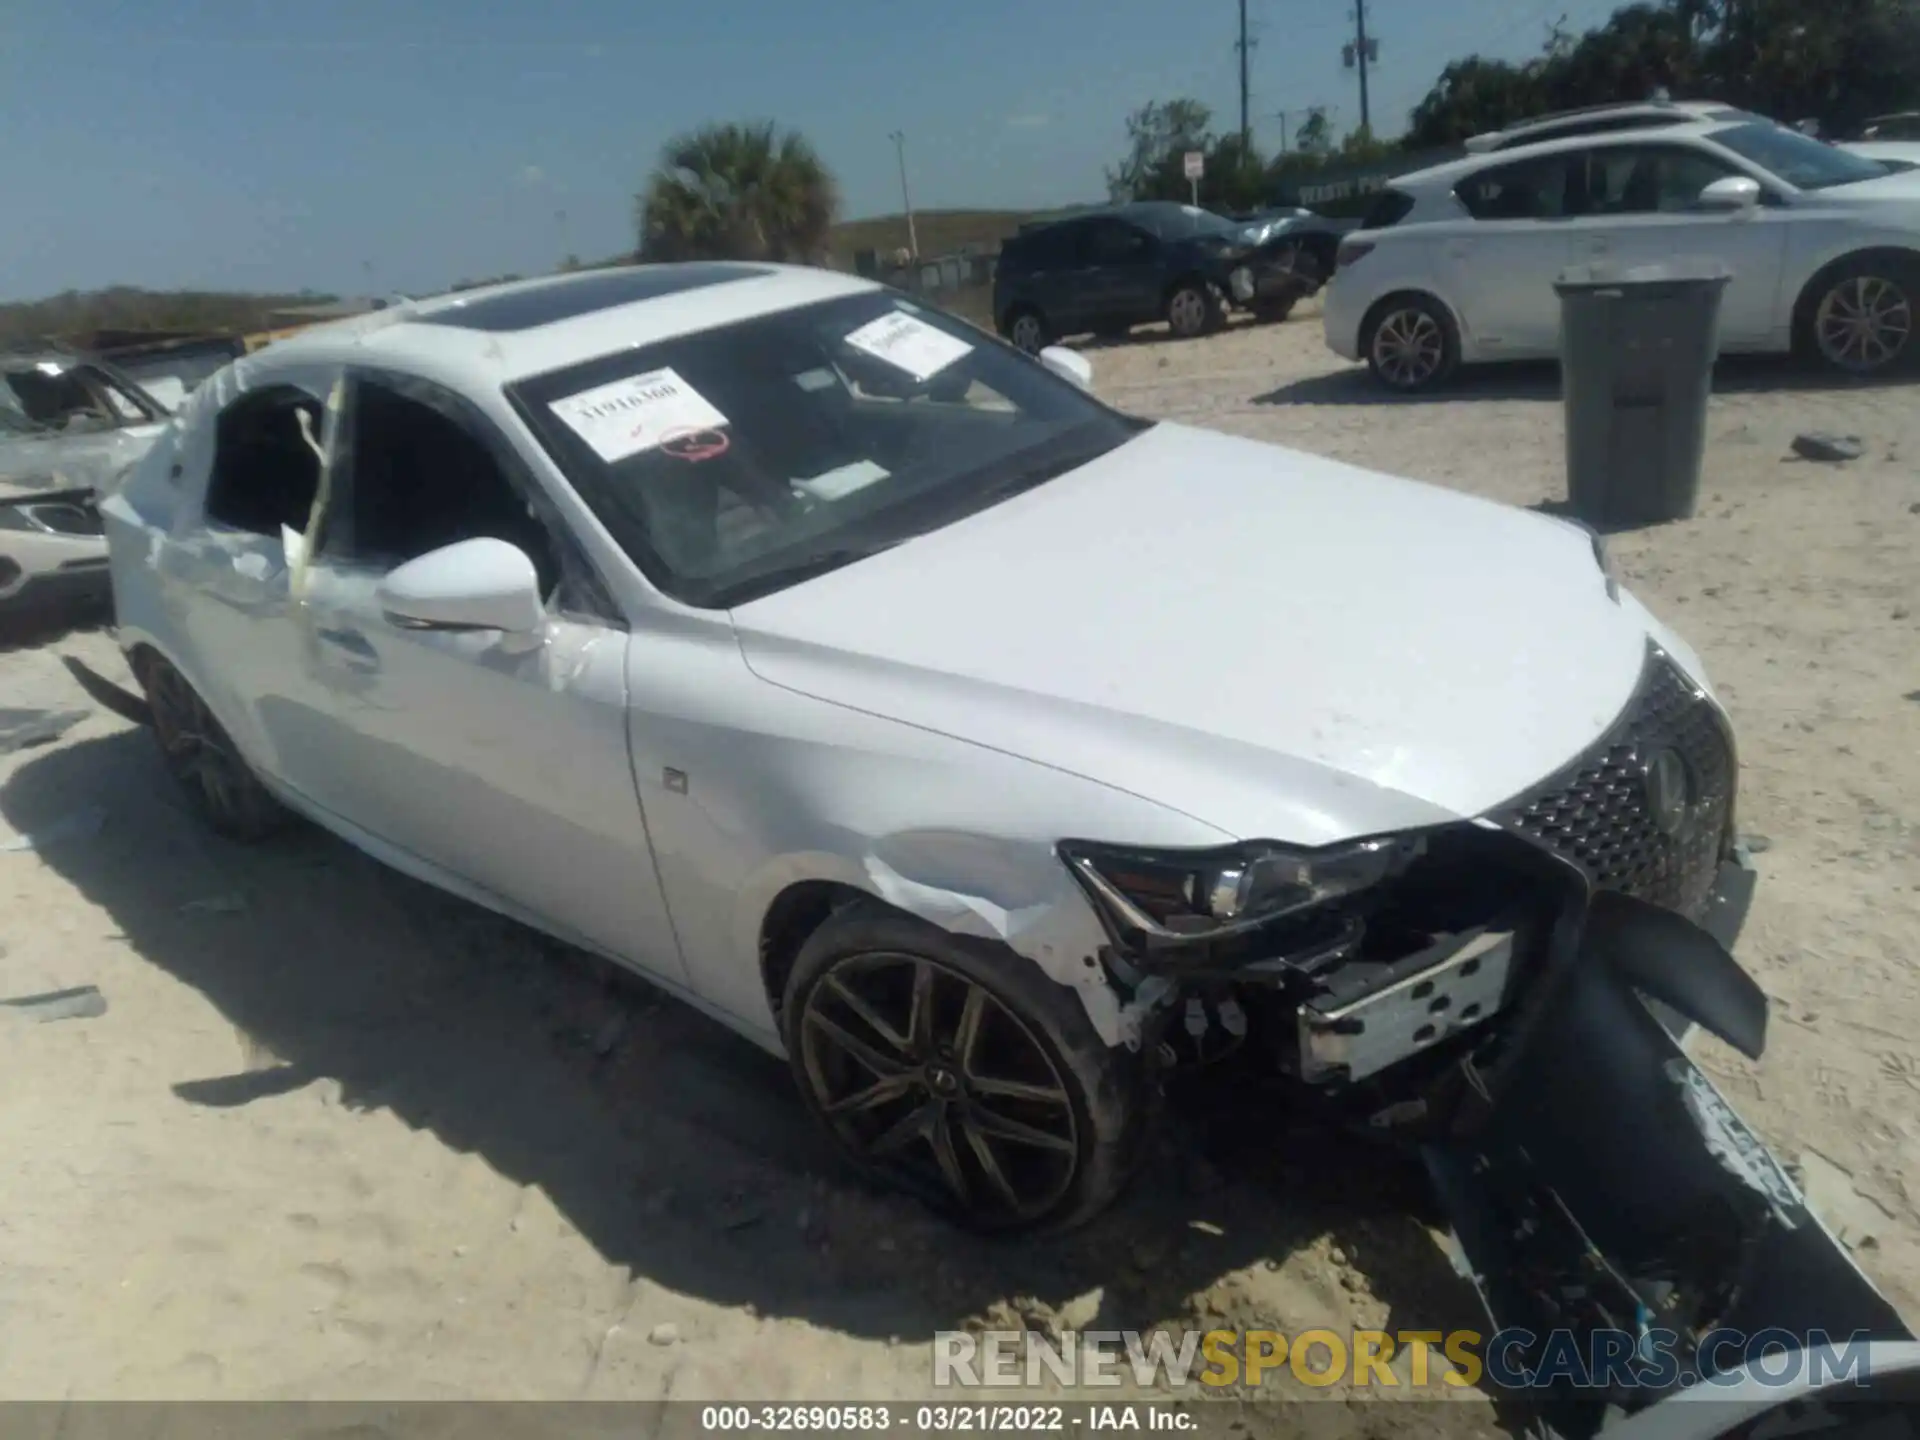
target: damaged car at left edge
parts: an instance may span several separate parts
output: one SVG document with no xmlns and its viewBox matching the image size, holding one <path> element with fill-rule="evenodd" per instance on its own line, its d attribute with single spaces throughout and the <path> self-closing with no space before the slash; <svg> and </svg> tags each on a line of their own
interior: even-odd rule
<svg viewBox="0 0 1920 1440">
<path fill-rule="evenodd" d="M 387 863 L 627 966 L 787 1060 L 804 1101 L 852 1164 L 983 1230 L 1059 1230 L 1099 1211 L 1139 1164 L 1168 1072 L 1236 1050 L 1313 1108 L 1412 1147 L 1450 1210 L 1460 1258 L 1500 1326 L 1645 1338 L 1673 1367 L 1569 1399 L 1568 1435 L 1680 1390 L 1721 1362 L 1700 1340 L 1731 1326 L 1914 1338 L 1677 1041 L 1695 1023 L 1752 1055 L 1765 1044 L 1766 999 L 1729 955 L 1755 881 L 1736 829 L 1736 745 L 1696 655 L 1617 583 L 1602 541 L 1575 524 L 1247 440 L 1123 415 L 1093 397 L 1087 360 L 1053 347 L 1034 357 L 901 294 L 851 277 L 778 265 L 631 266 L 410 302 L 276 344 L 205 381 L 129 482 L 105 501 L 121 647 L 146 694 L 163 759 L 216 830 L 261 839 L 296 811 Z"/>
<path fill-rule="evenodd" d="M 158 435 L 171 412 L 135 381 L 105 362 L 55 349 L 0 355 L 0 618 L 25 619 L 67 613 L 106 602 L 110 594 L 105 535 L 96 507 L 97 496 L 126 476 Z"/>
</svg>

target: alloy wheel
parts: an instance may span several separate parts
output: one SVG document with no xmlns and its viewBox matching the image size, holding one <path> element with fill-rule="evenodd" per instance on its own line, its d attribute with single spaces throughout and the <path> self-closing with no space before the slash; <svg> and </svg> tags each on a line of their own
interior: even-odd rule
<svg viewBox="0 0 1920 1440">
<path fill-rule="evenodd" d="M 1438 321 L 1425 310 L 1410 308 L 1391 312 L 1377 325 L 1372 344 L 1372 357 L 1382 377 L 1398 389 L 1414 389 L 1430 381 L 1442 366 L 1445 354 L 1445 336 Z"/>
<path fill-rule="evenodd" d="M 1186 287 L 1175 293 L 1170 302 L 1168 316 L 1170 328 L 1179 337 L 1190 338 L 1201 333 L 1206 326 L 1208 307 L 1206 297 L 1196 288 Z"/>
<path fill-rule="evenodd" d="M 1912 304 L 1904 288 L 1894 281 L 1876 275 L 1857 275 L 1846 279 L 1830 288 L 1822 299 L 1815 316 L 1815 339 L 1824 358 L 1837 367 L 1857 373 L 1868 373 L 1889 365 L 1904 353 L 1911 338 L 1913 326 Z"/>
<path fill-rule="evenodd" d="M 1033 313 L 1025 313 L 1018 316 L 1012 324 L 1010 338 L 1016 347 L 1028 353 L 1036 353 L 1043 347 L 1044 333 L 1041 321 Z"/>
<path fill-rule="evenodd" d="M 801 1061 L 814 1101 L 845 1147 L 860 1160 L 939 1204 L 965 1212 L 982 1224 L 1005 1226 L 1040 1219 L 1056 1206 L 1074 1181 L 1079 1162 L 1078 1126 L 1069 1090 L 1053 1059 L 1028 1025 L 984 986 L 940 962 L 907 953 L 849 955 L 827 971 L 808 993 L 800 1025 Z"/>
<path fill-rule="evenodd" d="M 221 816 L 238 816 L 244 809 L 246 788 L 251 778 L 227 734 L 205 704 L 177 670 L 164 663 L 154 665 L 149 676 L 149 702 L 154 725 L 168 770 L 188 789 L 198 792 L 211 812 Z"/>
</svg>

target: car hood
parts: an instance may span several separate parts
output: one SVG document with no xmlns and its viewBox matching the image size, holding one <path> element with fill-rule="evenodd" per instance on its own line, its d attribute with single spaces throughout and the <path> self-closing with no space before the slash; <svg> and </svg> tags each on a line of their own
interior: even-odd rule
<svg viewBox="0 0 1920 1440">
<path fill-rule="evenodd" d="M 1019 755 L 1133 792 L 1235 834 L 1324 844 L 1356 834 L 1480 814 L 1543 778 L 1597 738 L 1631 697 L 1649 641 L 1643 611 L 1612 599 L 1584 532 L 1548 517 L 1248 440 L 1163 423 L 1083 468 L 940 530 L 732 612 L 747 664 L 763 679 L 819 698 Z"/>
</svg>

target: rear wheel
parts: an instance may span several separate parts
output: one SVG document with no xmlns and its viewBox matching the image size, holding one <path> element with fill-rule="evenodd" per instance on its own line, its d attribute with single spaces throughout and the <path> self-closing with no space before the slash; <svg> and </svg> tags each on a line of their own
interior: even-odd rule
<svg viewBox="0 0 1920 1440">
<path fill-rule="evenodd" d="M 788 982 L 782 1013 L 784 1037 L 802 1096 L 843 1153 L 868 1176 L 907 1191 L 969 1228 L 1002 1232 L 1066 1227 L 1092 1216 L 1118 1192 L 1143 1126 L 1143 1094 L 1136 1056 L 1102 1043 L 1073 993 L 1006 948 L 961 937 L 877 906 L 859 905 L 829 920 L 804 946 Z"/>
<path fill-rule="evenodd" d="M 1195 338 L 1219 327 L 1224 321 L 1224 309 L 1211 287 L 1202 281 L 1190 280 L 1177 285 L 1167 299 L 1166 316 L 1170 330 L 1178 338 Z"/>
<path fill-rule="evenodd" d="M 150 651 L 135 662 L 134 671 L 145 693 L 165 764 L 199 816 L 217 833 L 236 840 L 259 840 L 284 827 L 292 817 L 262 785 L 203 699 L 171 663 Z"/>
<path fill-rule="evenodd" d="M 1424 296 L 1410 295 L 1384 301 L 1369 319 L 1362 341 L 1367 362 L 1375 377 L 1390 388 L 1408 393 L 1436 387 L 1450 377 L 1458 363 L 1459 343 L 1451 318 L 1439 304 Z"/>
<path fill-rule="evenodd" d="M 1029 307 L 1017 310 L 1010 315 L 1007 330 L 1008 338 L 1013 345 L 1029 354 L 1036 354 L 1048 344 L 1048 330 L 1044 319 L 1038 310 Z"/>
<path fill-rule="evenodd" d="M 1816 283 L 1802 308 L 1800 343 L 1830 369 L 1855 376 L 1887 373 L 1911 361 L 1916 354 L 1915 337 L 1916 305 L 1920 303 L 1920 265 L 1894 258 L 1866 257 L 1845 263 Z"/>
</svg>

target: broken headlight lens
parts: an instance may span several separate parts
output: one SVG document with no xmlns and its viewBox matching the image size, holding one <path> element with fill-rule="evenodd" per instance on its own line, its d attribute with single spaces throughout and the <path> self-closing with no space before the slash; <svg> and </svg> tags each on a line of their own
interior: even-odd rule
<svg viewBox="0 0 1920 1440">
<path fill-rule="evenodd" d="M 1420 849 L 1418 840 L 1386 837 L 1312 850 L 1259 841 L 1209 852 L 1148 851 L 1080 842 L 1061 842 L 1060 854 L 1101 908 L 1121 927 L 1158 939 L 1214 938 L 1351 896 L 1397 873 Z"/>
</svg>

